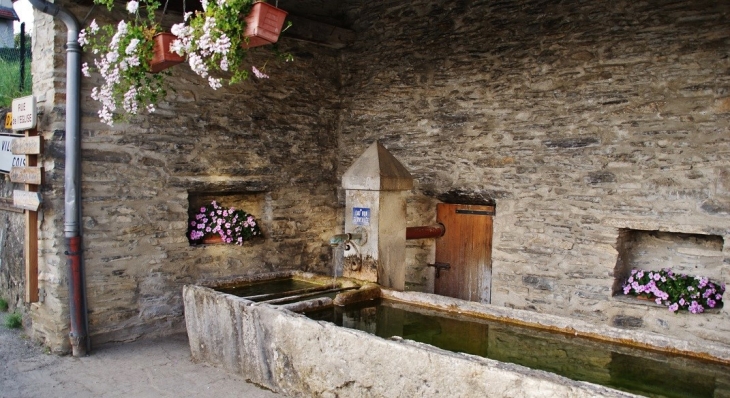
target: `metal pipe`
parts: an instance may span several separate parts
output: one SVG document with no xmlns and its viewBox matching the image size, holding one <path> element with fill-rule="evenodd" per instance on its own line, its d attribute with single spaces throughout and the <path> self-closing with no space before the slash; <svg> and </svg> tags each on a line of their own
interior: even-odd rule
<svg viewBox="0 0 730 398">
<path fill-rule="evenodd" d="M 85 307 L 83 297 L 79 294 L 70 294 L 69 301 L 69 306 L 71 329 L 69 335 L 74 356 L 84 356 L 86 353 L 85 334 L 79 333 L 84 329 L 84 325 L 82 321 L 84 318 L 83 313 Z M 81 268 L 81 238 L 77 236 L 78 237 L 66 238 L 67 246 L 71 249 L 67 252 L 70 275 L 68 284 L 70 292 L 75 292 L 80 291 L 83 283 Z"/>
<path fill-rule="evenodd" d="M 87 332 L 88 326 L 83 265 L 81 256 L 82 240 L 79 224 L 81 215 L 80 174 L 80 88 L 81 48 L 78 42 L 80 28 L 77 19 L 66 9 L 45 0 L 29 0 L 33 7 L 44 13 L 61 19 L 67 27 L 66 59 L 66 108 L 65 137 L 65 167 L 64 232 L 66 239 L 69 270 L 69 299 L 71 310 L 71 330 L 69 334 L 74 356 L 85 356 L 90 347 Z"/>
<path fill-rule="evenodd" d="M 418 239 L 433 238 L 438 238 L 444 235 L 445 231 L 445 227 L 441 223 L 436 225 L 427 226 L 409 227 L 406 228 L 406 240 Z"/>
<path fill-rule="evenodd" d="M 333 236 L 330 240 L 329 245 L 333 247 L 337 246 L 342 243 L 348 243 L 354 240 L 362 240 L 362 233 L 345 233 L 343 234 L 338 234 Z"/>
</svg>

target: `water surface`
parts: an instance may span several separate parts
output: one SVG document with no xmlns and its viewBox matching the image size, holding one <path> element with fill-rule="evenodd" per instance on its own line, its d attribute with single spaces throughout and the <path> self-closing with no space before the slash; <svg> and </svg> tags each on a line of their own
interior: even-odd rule
<svg viewBox="0 0 730 398">
<path fill-rule="evenodd" d="M 232 287 L 222 288 L 215 288 L 214 290 L 241 297 L 247 297 L 268 294 L 282 293 L 292 291 L 304 289 L 320 287 L 321 285 L 291 278 L 283 278 L 283 279 L 263 281 L 264 282 L 246 283 Z"/>
<path fill-rule="evenodd" d="M 339 326 L 360 330 L 385 338 L 395 336 L 432 345 L 446 350 L 471 354 L 551 372 L 576 380 L 590 382 L 633 393 L 653 397 L 730 397 L 730 367 L 694 359 L 612 344 L 574 336 L 467 317 L 408 304 L 383 300 L 374 300 L 345 307 L 338 307 L 306 313 L 312 319 L 332 322 Z"/>
</svg>

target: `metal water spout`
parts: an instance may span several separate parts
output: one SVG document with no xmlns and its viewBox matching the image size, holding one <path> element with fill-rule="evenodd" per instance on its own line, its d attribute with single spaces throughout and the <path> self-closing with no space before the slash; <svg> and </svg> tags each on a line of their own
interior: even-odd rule
<svg viewBox="0 0 730 398">
<path fill-rule="evenodd" d="M 344 233 L 335 235 L 330 239 L 329 244 L 330 246 L 335 247 L 339 246 L 341 244 L 346 244 L 350 243 L 354 240 L 358 241 L 358 242 L 362 241 L 363 235 L 360 233 Z"/>
</svg>

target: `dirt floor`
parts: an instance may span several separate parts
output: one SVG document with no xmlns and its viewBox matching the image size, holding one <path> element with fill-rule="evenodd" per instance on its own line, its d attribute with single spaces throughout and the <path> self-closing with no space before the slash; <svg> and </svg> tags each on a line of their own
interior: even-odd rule
<svg viewBox="0 0 730 398">
<path fill-rule="evenodd" d="M 186 336 L 181 335 L 163 339 L 145 340 L 105 347 L 95 351 L 89 357 L 77 358 L 69 356 L 58 356 L 44 353 L 43 347 L 32 344 L 22 331 L 17 329 L 11 330 L 4 326 L 6 313 L 0 313 L 0 398 L 67 397 L 227 397 L 268 398 L 283 397 L 246 382 L 243 378 L 207 364 L 192 362 Z"/>
</svg>

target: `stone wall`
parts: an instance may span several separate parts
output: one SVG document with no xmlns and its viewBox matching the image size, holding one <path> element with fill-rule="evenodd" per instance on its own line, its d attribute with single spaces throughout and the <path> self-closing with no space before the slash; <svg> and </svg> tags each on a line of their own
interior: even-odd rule
<svg viewBox="0 0 730 398">
<path fill-rule="evenodd" d="M 409 226 L 432 223 L 438 199 L 459 194 L 495 202 L 492 300 L 494 304 L 584 319 L 593 322 L 674 335 L 697 333 L 708 340 L 729 343 L 730 307 L 706 315 L 672 314 L 664 308 L 612 298 L 619 231 L 630 230 L 707 235 L 722 238 L 721 258 L 708 273 L 721 282 L 730 281 L 730 161 L 730 135 L 729 19 L 730 5 L 714 1 L 664 1 L 628 2 L 551 1 L 476 2 L 423 0 L 410 2 L 375 1 L 354 5 L 349 11 L 359 40 L 344 53 L 339 174 L 372 142 L 378 139 L 410 170 L 417 182 L 409 204 Z M 411 243 L 408 255 L 410 289 L 429 291 L 432 271 L 423 267 L 432 254 L 432 242 Z"/>
<path fill-rule="evenodd" d="M 14 264 L 8 284 L 8 296 L 13 296 L 24 314 L 24 327 L 34 339 L 47 345 L 55 353 L 66 353 L 70 348 L 68 337 L 68 296 L 66 263 L 64 254 L 63 215 L 64 141 L 65 57 L 63 49 L 66 39 L 66 28 L 54 31 L 58 26 L 50 16 L 34 11 L 34 26 L 32 32 L 32 49 L 33 58 L 30 66 L 33 79 L 33 93 L 36 97 L 38 109 L 38 131 L 44 140 L 44 154 L 39 157 L 39 165 L 44 168 L 43 183 L 39 189 L 43 199 L 38 215 L 38 277 L 41 303 L 26 303 L 24 298 L 25 284 L 24 232 L 25 226 L 24 215 L 9 216 L 9 226 L 7 238 L 1 249 L 3 258 L 8 260 L 8 264 Z M 3 196 L 11 198 L 13 189 L 23 189 L 22 184 L 11 184 L 8 178 L 3 185 Z M 64 80 L 55 78 L 64 75 Z"/>
<path fill-rule="evenodd" d="M 0 297 L 9 303 L 10 311 L 23 308 L 25 287 L 24 258 L 24 217 L 22 213 L 0 209 Z M 11 183 L 8 175 L 3 173 L 0 177 L 0 197 L 4 200 L 3 204 L 7 206 L 12 197 L 13 190 L 22 189 L 22 185 Z M 11 109 L 0 108 L 0 120 L 4 121 L 6 113 Z M 12 133 L 12 131 L 4 130 L 4 123 L 0 127 L 0 133 Z"/>
<path fill-rule="evenodd" d="M 172 69 L 172 89 L 153 116 L 142 116 L 111 128 L 98 122 L 90 91 L 100 78 L 84 79 L 82 90 L 82 179 L 84 252 L 92 345 L 183 330 L 181 285 L 205 280 L 286 269 L 331 273 L 329 236 L 342 231 L 344 199 L 339 177 L 373 140 L 379 140 L 412 172 L 417 184 L 409 200 L 409 225 L 432 224 L 438 200 L 462 196 L 495 202 L 492 303 L 581 319 L 592 322 L 674 335 L 695 333 L 705 340 L 729 343 L 730 313 L 727 308 L 704 315 L 672 315 L 666 309 L 613 298 L 619 232 L 629 230 L 716 236 L 723 239 L 720 264 L 711 272 L 721 281 L 730 281 L 730 165 L 728 161 L 730 108 L 728 5 L 716 1 L 560 2 L 525 0 L 506 2 L 423 0 L 396 3 L 378 0 L 344 3 L 358 38 L 353 46 L 341 52 L 285 39 L 280 43 L 297 58 L 293 64 L 266 66 L 271 78 L 212 91 L 183 64 Z M 65 28 L 61 22 L 36 12 L 33 46 L 34 94 L 43 97 L 40 130 L 48 145 L 41 161 L 46 171 L 40 225 L 40 287 L 47 293 L 43 302 L 31 306 L 33 336 L 58 352 L 67 351 L 67 293 L 63 233 Z M 186 236 L 190 200 L 214 194 L 228 195 L 257 209 L 267 239 L 242 246 L 190 246 Z M 409 241 L 407 251 L 409 289 L 432 290 L 433 241 Z M 71 1 L 61 2 L 77 16 L 85 16 L 90 8 Z M 252 62 L 261 66 L 270 56 L 265 50 L 252 51 Z M 103 8 L 97 7 L 88 18 L 114 20 Z"/>
<path fill-rule="evenodd" d="M 99 75 L 82 81 L 82 161 L 83 253 L 92 348 L 107 343 L 184 331 L 181 289 L 184 284 L 231 276 L 294 268 L 329 274 L 331 251 L 326 240 L 336 231 L 336 120 L 338 80 L 336 53 L 332 50 L 282 39 L 283 50 L 293 53 L 295 62 L 279 65 L 265 48 L 250 52 L 253 65 L 266 65 L 270 80 L 251 80 L 215 91 L 182 64 L 172 69 L 171 88 L 153 116 L 141 116 L 110 128 L 95 117 L 98 106 L 90 97 L 91 88 L 100 82 Z M 47 183 L 43 186 L 41 287 L 49 293 L 45 301 L 34 306 L 34 338 L 44 341 L 57 352 L 67 351 L 67 292 L 63 235 L 64 125 L 60 123 L 66 94 L 56 86 L 65 74 L 65 26 L 58 20 L 50 22 L 44 15 L 36 25 L 34 48 L 35 95 L 46 93 L 45 117 L 40 128 L 50 145 L 43 156 Z M 259 221 L 266 239 L 242 245 L 191 245 L 186 237 L 190 202 L 219 194 L 223 206 L 251 203 L 249 210 Z M 87 20 L 112 20 L 118 17 L 97 6 Z M 62 3 L 76 16 L 85 16 L 90 9 L 73 2 Z M 236 198 L 236 203 L 226 203 L 225 198 Z"/>
</svg>

